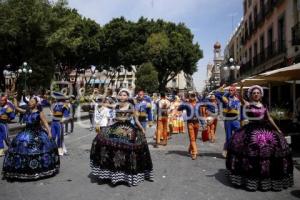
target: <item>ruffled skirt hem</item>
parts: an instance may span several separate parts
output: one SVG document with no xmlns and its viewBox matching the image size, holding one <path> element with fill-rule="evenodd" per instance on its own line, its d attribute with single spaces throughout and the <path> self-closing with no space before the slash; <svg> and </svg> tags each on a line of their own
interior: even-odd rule
<svg viewBox="0 0 300 200">
<path fill-rule="evenodd" d="M 53 176 L 59 173 L 59 169 L 52 169 L 44 172 L 42 172 L 33 174 L 29 174 L 13 172 L 2 172 L 3 176 L 4 177 L 9 179 L 13 179 L 30 180 L 34 180 L 49 177 Z"/>
<path fill-rule="evenodd" d="M 228 177 L 230 182 L 235 186 L 239 187 L 243 187 L 248 190 L 250 191 L 254 191 L 258 190 L 267 191 L 273 190 L 274 191 L 280 191 L 289 187 L 291 187 L 294 185 L 293 174 L 285 175 L 287 176 L 278 179 L 270 178 L 261 179 L 259 178 L 242 176 L 242 175 L 233 174 L 229 171 L 227 170 L 226 174 Z"/>
<path fill-rule="evenodd" d="M 98 178 L 101 179 L 106 179 L 110 180 L 112 184 L 116 184 L 120 182 L 122 182 L 126 183 L 130 186 L 136 186 L 140 183 L 144 181 L 144 180 L 153 181 L 153 170 L 145 170 L 144 172 L 135 174 L 131 174 L 120 171 L 113 171 L 106 169 L 102 169 L 98 166 L 95 166 L 91 163 L 90 165 L 92 170 L 92 174 Z"/>
</svg>

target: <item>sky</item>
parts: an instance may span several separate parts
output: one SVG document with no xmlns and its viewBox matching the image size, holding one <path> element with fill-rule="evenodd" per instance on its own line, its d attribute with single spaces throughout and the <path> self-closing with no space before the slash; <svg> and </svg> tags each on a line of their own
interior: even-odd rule
<svg viewBox="0 0 300 200">
<path fill-rule="evenodd" d="M 162 19 L 176 23 L 183 22 L 191 30 L 194 35 L 194 42 L 198 42 L 203 52 L 203 57 L 197 64 L 198 71 L 193 76 L 195 85 L 197 90 L 201 90 L 205 83 L 206 77 L 206 65 L 213 62 L 213 46 L 217 40 L 220 42 L 223 50 L 235 28 L 236 28 L 241 20 L 243 12 L 242 7 L 243 0 L 69 0 L 69 7 L 77 9 L 81 15 L 92 19 L 99 23 L 102 26 L 109 22 L 114 18 L 124 16 L 127 20 L 136 21 L 142 16 L 147 18 Z"/>
</svg>

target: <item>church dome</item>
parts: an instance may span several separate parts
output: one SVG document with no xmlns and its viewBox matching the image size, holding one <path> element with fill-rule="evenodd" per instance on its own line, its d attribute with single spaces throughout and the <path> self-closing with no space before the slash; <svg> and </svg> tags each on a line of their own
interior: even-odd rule
<svg viewBox="0 0 300 200">
<path fill-rule="evenodd" d="M 221 48 L 221 44 L 218 42 L 217 41 L 214 45 L 214 49 L 220 49 Z"/>
</svg>

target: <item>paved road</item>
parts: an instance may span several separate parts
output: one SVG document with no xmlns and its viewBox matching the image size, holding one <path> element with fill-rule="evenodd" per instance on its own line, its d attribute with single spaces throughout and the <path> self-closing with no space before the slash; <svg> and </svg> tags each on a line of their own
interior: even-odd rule
<svg viewBox="0 0 300 200">
<path fill-rule="evenodd" d="M 161 147 L 158 149 L 153 149 L 151 144 L 152 140 L 153 128 L 149 129 L 147 133 L 151 154 L 155 169 L 155 182 L 145 182 L 135 187 L 129 187 L 125 185 L 121 185 L 113 186 L 106 183 L 99 183 L 90 176 L 89 159 L 90 146 L 95 134 L 88 131 L 88 121 L 84 121 L 87 127 L 80 127 L 77 122 L 77 128 L 75 134 L 66 136 L 66 144 L 70 155 L 61 158 L 61 171 L 57 176 L 47 179 L 30 182 L 8 182 L 5 180 L 0 180 L 0 200 L 51 200 L 55 199 L 74 200 L 93 200 L 97 199 L 114 200 L 124 199 L 137 200 L 175 200 L 179 199 L 198 200 L 251 200 L 276 200 L 287 199 L 291 200 L 300 198 L 300 172 L 295 169 L 295 187 L 279 192 L 248 192 L 244 190 L 233 188 L 228 182 L 224 174 L 224 160 L 221 156 L 222 144 L 224 140 L 224 133 L 221 125 L 219 125 L 217 143 L 213 144 L 209 143 L 203 143 L 199 140 L 200 157 L 194 161 L 187 155 L 188 135 L 174 135 L 167 147 Z M 0 165 L 2 165 L 3 158 L 0 158 Z"/>
</svg>

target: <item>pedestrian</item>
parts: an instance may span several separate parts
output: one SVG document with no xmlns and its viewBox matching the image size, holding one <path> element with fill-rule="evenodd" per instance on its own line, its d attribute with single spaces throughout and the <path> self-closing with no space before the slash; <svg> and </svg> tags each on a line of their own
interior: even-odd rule
<svg viewBox="0 0 300 200">
<path fill-rule="evenodd" d="M 75 115 L 78 104 L 78 103 L 74 95 L 71 95 L 69 105 L 68 107 L 70 107 L 70 114 L 69 118 L 67 122 L 65 122 L 65 129 L 67 133 L 68 131 L 68 134 L 72 134 L 74 130 L 74 125 Z M 69 130 L 69 124 L 70 126 L 70 133 Z"/>
<path fill-rule="evenodd" d="M 100 131 L 93 141 L 90 156 L 90 164 L 93 175 L 100 179 L 109 179 L 114 184 L 120 182 L 124 182 L 131 186 L 135 186 L 145 180 L 153 181 L 153 168 L 152 161 L 146 138 L 144 129 L 138 120 L 138 118 L 135 114 L 134 105 L 129 103 L 129 91 L 125 89 L 121 89 L 118 94 L 119 101 L 115 106 L 116 117 L 115 118 L 115 123 L 107 128 L 106 131 Z"/>
<path fill-rule="evenodd" d="M 58 173 L 60 165 L 60 162 L 58 154 L 58 150 L 55 142 L 50 138 L 52 137 L 49 126 L 44 113 L 37 108 L 37 99 L 31 98 L 28 104 L 28 110 L 21 109 L 18 105 L 17 99 L 15 97 L 14 103 L 16 110 L 24 114 L 24 120 L 26 124 L 26 128 L 17 134 L 17 136 L 13 139 L 11 144 L 5 156 L 2 173 L 4 177 L 9 179 L 12 178 L 29 180 L 42 178 L 52 176 Z"/>
<path fill-rule="evenodd" d="M 248 190 L 254 191 L 260 189 L 264 191 L 271 190 L 279 191 L 287 188 L 293 186 L 293 164 L 292 155 L 289 147 L 283 133 L 274 122 L 268 111 L 266 106 L 262 104 L 262 100 L 264 93 L 262 87 L 255 85 L 248 89 L 249 102 L 243 99 L 242 94 L 243 86 L 241 86 L 241 103 L 246 108 L 245 112 L 250 122 L 244 126 L 233 134 L 229 143 L 228 142 L 226 165 L 228 172 L 230 182 L 235 185 L 239 186 L 243 186 Z"/>
<path fill-rule="evenodd" d="M 72 106 L 69 99 L 65 99 L 64 106 L 65 110 L 64 108 L 63 117 L 63 122 L 65 127 L 64 134 L 66 135 L 70 133 L 69 130 L 68 124 L 69 124 L 72 117 Z M 73 128 L 72 131 L 73 133 Z"/>
<path fill-rule="evenodd" d="M 4 156 L 4 141 L 8 147 L 10 144 L 8 136 L 8 128 L 7 123 L 14 119 L 15 118 L 15 114 L 14 107 L 9 104 L 7 96 L 2 96 L 0 100 L 0 157 L 3 156 Z"/>
<path fill-rule="evenodd" d="M 25 91 L 22 91 L 21 95 L 18 97 L 19 103 L 19 107 L 25 110 L 27 109 L 27 103 L 25 103 L 29 101 L 29 98 L 28 100 L 25 94 Z M 24 115 L 23 113 L 19 113 L 19 123 L 22 125 L 24 121 L 23 120 L 23 115 Z"/>
<path fill-rule="evenodd" d="M 94 97 L 95 96 L 91 96 L 89 100 L 89 105 L 88 109 L 89 107 L 88 111 L 89 109 L 88 113 L 89 111 L 90 128 L 89 130 L 92 131 L 95 129 L 95 123 L 94 119 L 95 105 L 96 103 Z"/>
<path fill-rule="evenodd" d="M 109 104 L 108 99 L 101 97 L 103 98 L 98 98 L 96 101 L 94 121 L 95 121 L 95 127 L 96 133 L 100 133 L 101 131 L 105 131 L 108 126 L 109 126 L 111 114 L 111 110 L 112 109 L 108 108 L 106 104 Z"/>
</svg>

